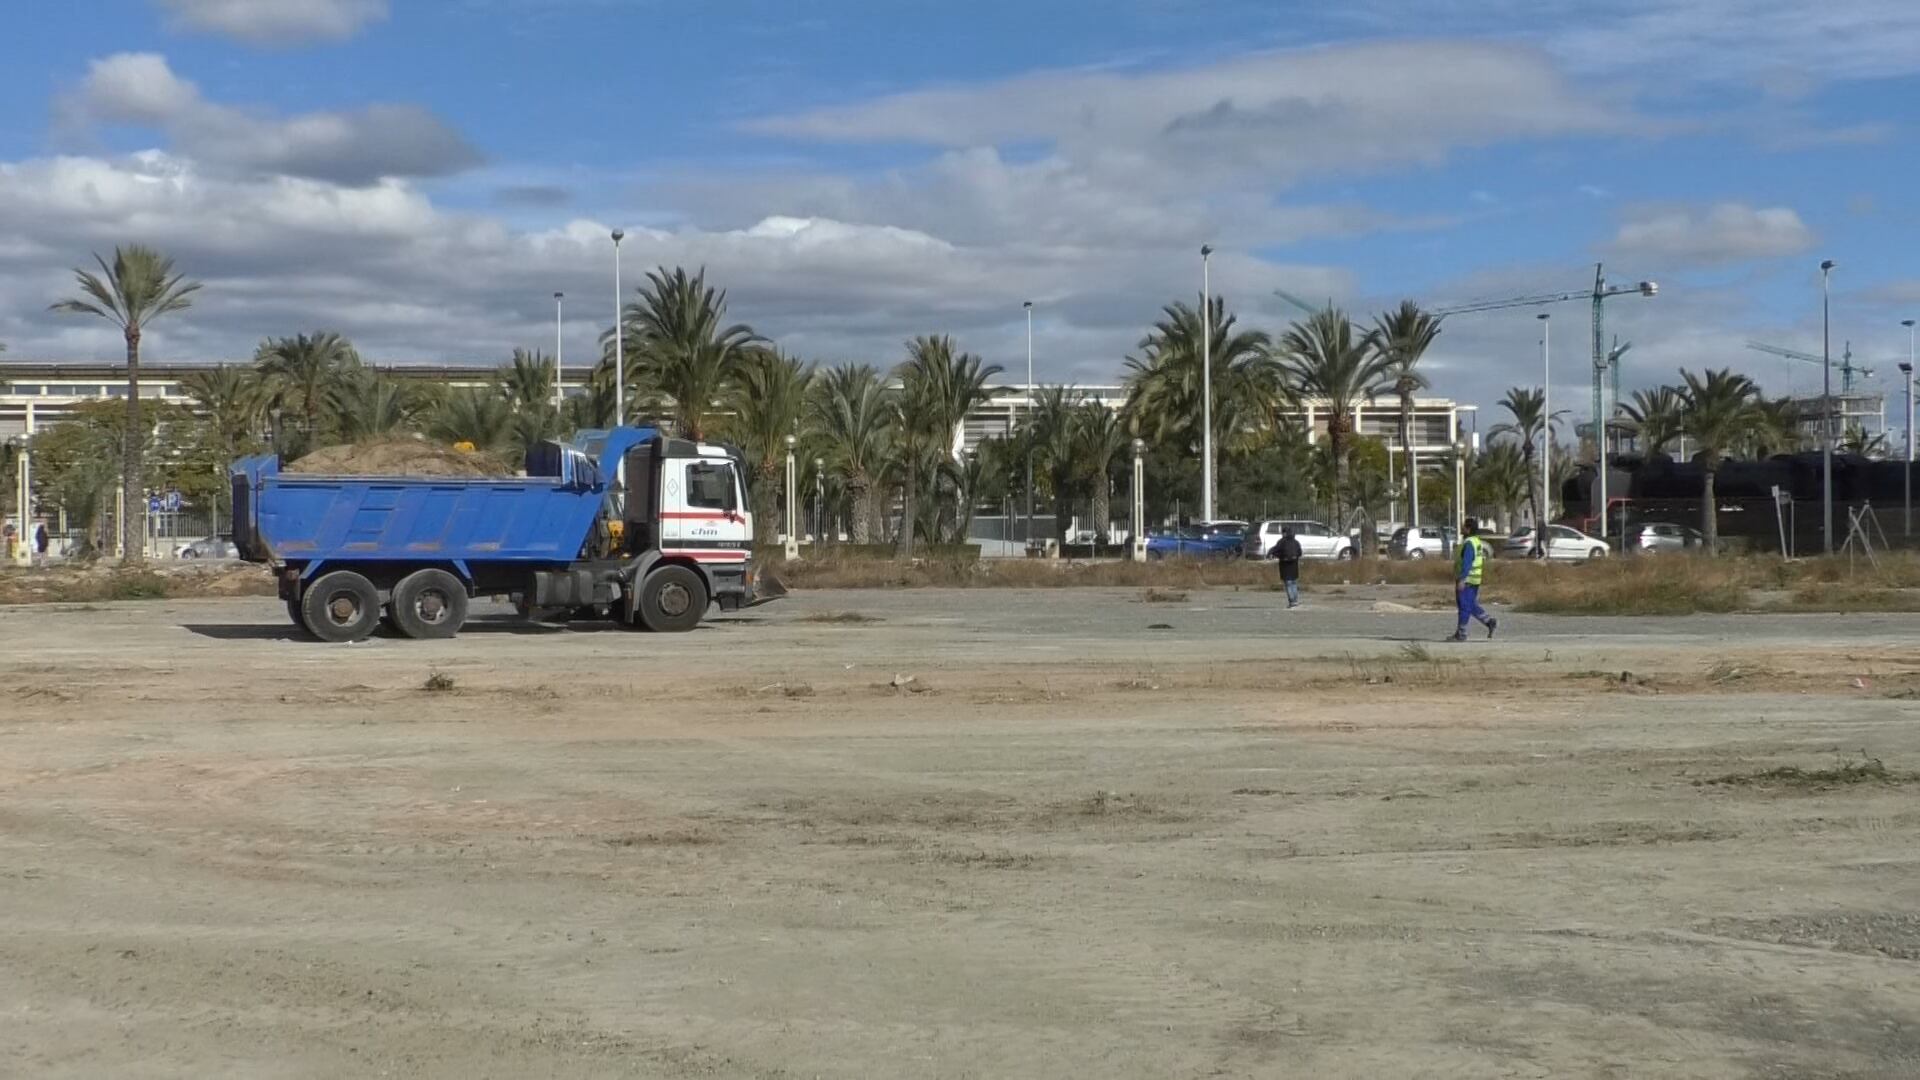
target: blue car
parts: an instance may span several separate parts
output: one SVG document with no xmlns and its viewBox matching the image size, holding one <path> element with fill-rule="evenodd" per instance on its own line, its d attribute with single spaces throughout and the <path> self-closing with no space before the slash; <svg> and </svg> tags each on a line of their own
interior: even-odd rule
<svg viewBox="0 0 1920 1080">
<path fill-rule="evenodd" d="M 1243 523 L 1223 523 L 1208 525 L 1196 525 L 1149 533 L 1147 541 L 1147 556 L 1150 561 L 1170 558 L 1213 559 L 1235 558 L 1240 555 L 1244 529 Z"/>
</svg>

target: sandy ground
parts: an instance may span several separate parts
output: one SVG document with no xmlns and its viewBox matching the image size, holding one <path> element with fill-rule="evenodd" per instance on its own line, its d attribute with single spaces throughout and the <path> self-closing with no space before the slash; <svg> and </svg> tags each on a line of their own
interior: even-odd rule
<svg viewBox="0 0 1920 1080">
<path fill-rule="evenodd" d="M 682 636 L 516 627 L 497 607 L 458 641 L 323 646 L 295 638 L 277 601 L 248 599 L 0 609 L 0 1074 L 39 1077 L 1763 1077 L 1920 1076 L 1920 783 L 1713 785 L 1717 776 L 1879 757 L 1896 775 L 1920 768 L 1920 617 L 1508 618 L 1498 642 L 1443 647 L 1446 616 L 1374 612 L 1350 595 L 1287 614 L 1269 592 L 1206 592 L 1150 604 L 1135 590 L 806 593 Z"/>
</svg>

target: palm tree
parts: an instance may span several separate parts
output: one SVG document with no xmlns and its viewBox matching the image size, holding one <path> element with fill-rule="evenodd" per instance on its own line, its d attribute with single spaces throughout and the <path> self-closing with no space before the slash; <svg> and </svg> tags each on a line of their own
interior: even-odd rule
<svg viewBox="0 0 1920 1080">
<path fill-rule="evenodd" d="M 626 306 L 624 315 L 628 354 L 636 391 L 663 395 L 671 405 L 671 418 L 680 436 L 697 441 L 706 437 L 708 422 L 737 368 L 763 339 L 745 324 L 725 324 L 726 293 L 706 285 L 704 270 L 689 276 L 683 268 L 650 271 L 647 284 L 640 289 L 640 300 Z"/>
<path fill-rule="evenodd" d="M 434 405 L 425 431 L 430 437 L 448 443 L 468 443 L 476 449 L 512 459 L 517 451 L 523 453 L 512 405 L 506 398 L 489 388 L 456 387 L 444 394 Z"/>
<path fill-rule="evenodd" d="M 1635 433 L 1637 445 L 1643 457 L 1665 452 L 1667 446 L 1683 434 L 1682 408 L 1683 401 L 1678 391 L 1669 385 L 1648 390 L 1635 390 L 1631 402 L 1621 407 Z"/>
<path fill-rule="evenodd" d="M 1873 458 L 1884 457 L 1888 444 L 1887 433 L 1882 432 L 1869 435 L 1864 428 L 1856 422 L 1849 422 L 1837 447 L 1843 453 Z"/>
<path fill-rule="evenodd" d="M 196 404 L 214 444 L 226 461 L 235 460 L 251 448 L 259 437 L 266 401 L 261 382 L 251 370 L 238 365 L 221 364 L 185 374 L 181 380 L 181 387 Z"/>
<path fill-rule="evenodd" d="M 1697 458 L 1704 472 L 1702 523 L 1705 550 L 1710 553 L 1717 552 L 1717 471 L 1726 454 L 1749 437 L 1762 418 L 1756 406 L 1761 399 L 1758 387 L 1749 377 L 1724 369 L 1716 371 L 1709 368 L 1702 377 L 1683 370 L 1681 374 L 1685 384 L 1682 389 L 1684 430 L 1698 445 Z"/>
<path fill-rule="evenodd" d="M 111 266 L 96 253 L 101 275 L 77 267 L 74 272 L 84 298 L 67 299 L 51 305 L 54 311 L 88 314 L 107 320 L 121 329 L 125 344 L 128 376 L 127 421 L 121 448 L 121 473 L 126 512 L 121 523 L 123 560 L 135 563 L 144 561 L 145 523 L 144 443 L 142 439 L 139 369 L 141 343 L 146 325 L 161 316 L 190 308 L 192 294 L 203 286 L 174 271 L 173 261 L 155 250 L 137 244 L 117 249 Z"/>
<path fill-rule="evenodd" d="M 907 343 L 908 358 L 894 370 L 901 390 L 892 400 L 904 469 L 905 495 L 901 544 L 903 553 L 911 555 L 914 522 L 918 522 L 917 485 L 923 466 L 934 467 L 936 484 L 941 466 L 953 463 L 952 442 L 967 414 L 986 397 L 986 381 L 1003 369 L 998 365 L 984 364 L 977 355 L 956 351 L 950 336 L 920 336 Z"/>
<path fill-rule="evenodd" d="M 1798 404 L 1789 396 L 1759 400 L 1755 405 L 1758 415 L 1754 429 L 1749 438 L 1746 449 L 1754 458 L 1763 458 L 1778 454 L 1786 454 L 1796 452 L 1802 445 Z"/>
<path fill-rule="evenodd" d="M 335 387 L 349 370 L 360 366 L 360 359 L 350 341 L 333 331 L 264 340 L 256 350 L 255 365 L 269 388 L 272 407 L 295 412 L 301 419 L 302 440 L 294 452 L 311 450 L 321 436 L 328 405 Z M 284 446 L 275 446 L 285 456 L 295 456 Z"/>
<path fill-rule="evenodd" d="M 1546 405 L 1545 390 L 1537 388 L 1512 387 L 1499 403 L 1512 418 L 1511 422 L 1496 425 L 1489 434 L 1496 435 L 1509 435 L 1520 441 L 1523 462 L 1530 477 L 1536 475 L 1535 465 L 1537 446 L 1544 432 L 1547 438 L 1552 438 L 1551 429 L 1565 410 L 1557 411 L 1549 418 L 1545 413 Z M 1547 480 L 1543 477 L 1538 491 L 1530 490 L 1529 497 L 1535 528 L 1536 551 L 1544 551 L 1546 516 L 1551 513 L 1550 494 Z M 1541 504 L 1544 497 L 1548 505 Z"/>
<path fill-rule="evenodd" d="M 753 505 L 757 545 L 770 546 L 779 530 L 777 493 L 784 470 L 787 436 L 797 436 L 806 412 L 813 371 L 811 366 L 769 348 L 753 349 L 740 365 L 727 393 L 731 414 L 722 422 L 728 437 L 743 447 L 751 472 L 749 492 Z M 789 522 L 784 525 L 790 533 L 798 528 L 798 523 Z"/>
<path fill-rule="evenodd" d="M 1417 370 L 1418 364 L 1441 330 L 1441 319 L 1423 310 L 1414 301 L 1405 300 L 1396 310 L 1377 316 L 1372 334 L 1376 349 L 1385 357 L 1392 380 L 1391 390 L 1398 396 L 1400 408 L 1399 441 L 1406 456 L 1407 492 L 1405 520 L 1411 525 L 1416 522 L 1418 501 L 1417 459 L 1412 449 L 1412 425 L 1415 393 L 1431 385 L 1425 375 Z"/>
<path fill-rule="evenodd" d="M 1270 339 L 1261 331 L 1235 331 L 1236 317 L 1226 311 L 1224 298 L 1216 296 L 1209 301 L 1210 357 L 1203 356 L 1202 343 L 1209 337 L 1199 309 L 1179 302 L 1168 306 L 1138 346 L 1139 356 L 1126 358 L 1127 411 L 1135 434 L 1188 456 L 1201 452 L 1202 381 L 1204 361 L 1210 359 L 1212 380 L 1212 414 L 1214 446 L 1225 449 L 1237 448 L 1236 436 L 1255 436 L 1258 430 L 1272 425 L 1281 399 L 1280 387 L 1268 350 Z"/>
<path fill-rule="evenodd" d="M 329 407 L 334 415 L 337 433 L 342 440 L 350 442 L 399 434 L 409 426 L 421 409 L 421 401 L 411 388 L 389 374 L 374 368 L 351 368 L 342 373 L 329 392 Z"/>
<path fill-rule="evenodd" d="M 552 358 L 536 350 L 531 351 L 515 348 L 508 362 L 496 370 L 493 381 L 498 389 L 517 410 L 551 409 L 553 405 L 555 370 Z"/>
<path fill-rule="evenodd" d="M 1056 541 L 1065 544 L 1074 482 L 1084 471 L 1076 460 L 1076 431 L 1082 395 L 1076 388 L 1064 385 L 1040 386 L 1035 397 L 1029 427 L 1036 457 L 1047 473 L 1053 493 Z"/>
<path fill-rule="evenodd" d="M 1073 446 L 1072 460 L 1079 471 L 1078 480 L 1087 487 L 1091 504 L 1090 517 L 1099 540 L 1107 540 L 1110 534 L 1110 472 L 1114 459 L 1126 451 L 1131 439 L 1125 417 L 1101 403 L 1091 401 L 1080 404 L 1071 423 Z"/>
<path fill-rule="evenodd" d="M 1334 473 L 1333 508 L 1335 521 L 1344 521 L 1344 501 L 1349 479 L 1348 453 L 1356 408 L 1364 401 L 1370 402 L 1390 386 L 1393 375 L 1390 358 L 1376 348 L 1371 332 L 1358 332 L 1349 318 L 1341 311 L 1330 306 L 1293 325 L 1276 346 L 1281 375 L 1290 394 L 1302 402 L 1312 402 L 1328 410 L 1328 438 Z"/>
<path fill-rule="evenodd" d="M 1499 442 L 1468 458 L 1467 479 L 1470 502 L 1482 506 L 1491 506 L 1499 513 L 1499 524 L 1502 531 L 1510 528 L 1517 517 L 1520 504 L 1526 501 L 1533 491 L 1532 474 L 1522 450 L 1511 443 Z"/>
<path fill-rule="evenodd" d="M 828 468 L 844 479 L 848 501 L 849 534 L 852 544 L 863 545 L 872 542 L 872 494 L 888 453 L 891 432 L 889 428 L 890 395 L 873 366 L 849 363 L 825 370 L 815 384 L 810 411 Z"/>
</svg>

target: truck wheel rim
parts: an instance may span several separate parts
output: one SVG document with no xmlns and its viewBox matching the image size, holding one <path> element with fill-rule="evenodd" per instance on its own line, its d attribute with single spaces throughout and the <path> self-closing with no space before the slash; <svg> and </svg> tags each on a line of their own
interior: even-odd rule
<svg viewBox="0 0 1920 1080">
<path fill-rule="evenodd" d="M 675 583 L 669 583 L 661 591 L 658 598 L 658 604 L 664 614 L 676 617 L 685 614 L 691 605 L 691 598 L 687 589 L 682 585 Z"/>
<path fill-rule="evenodd" d="M 444 594 L 436 590 L 428 590 L 421 593 L 415 600 L 414 609 L 416 615 L 423 623 L 437 625 L 445 620 L 448 608 L 447 599 Z"/>
<path fill-rule="evenodd" d="M 339 593 L 329 598 L 326 608 L 326 613 L 333 624 L 340 626 L 350 625 L 359 619 L 360 605 L 356 597 L 348 593 Z"/>
</svg>

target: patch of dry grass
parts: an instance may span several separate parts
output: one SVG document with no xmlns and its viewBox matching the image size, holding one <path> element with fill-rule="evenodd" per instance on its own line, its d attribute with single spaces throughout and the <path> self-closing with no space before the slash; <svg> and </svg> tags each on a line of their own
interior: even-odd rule
<svg viewBox="0 0 1920 1080">
<path fill-rule="evenodd" d="M 0 605 L 51 603 L 80 603 L 137 600 L 175 599 L 208 596 L 269 596 L 275 594 L 275 582 L 266 569 L 253 565 L 185 566 L 162 564 L 126 568 L 105 564 L 66 563 L 47 568 L 0 571 Z"/>
</svg>

